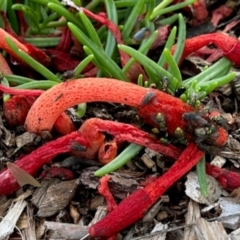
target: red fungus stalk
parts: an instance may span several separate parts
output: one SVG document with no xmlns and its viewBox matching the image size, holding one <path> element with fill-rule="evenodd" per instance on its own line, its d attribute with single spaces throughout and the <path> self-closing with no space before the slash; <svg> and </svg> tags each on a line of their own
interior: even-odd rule
<svg viewBox="0 0 240 240">
<path fill-rule="evenodd" d="M 177 128 L 179 127 L 184 130 L 187 130 L 188 123 L 182 118 L 183 114 L 194 110 L 193 108 L 179 99 L 158 90 L 144 88 L 134 84 L 106 78 L 86 78 L 62 83 L 57 85 L 46 91 L 37 99 L 31 108 L 27 116 L 25 124 L 26 129 L 31 132 L 39 133 L 42 131 L 50 131 L 59 115 L 68 108 L 83 102 L 93 102 L 95 101 L 121 103 L 138 108 L 139 114 L 145 122 L 150 124 L 153 126 L 158 126 L 156 119 L 158 113 L 163 114 L 166 120 L 166 125 L 167 131 L 170 135 L 174 135 Z M 219 136 L 217 145 L 225 145 L 227 138 L 227 133 L 223 128 L 219 128 Z M 192 135 L 187 135 L 189 140 L 193 140 Z M 149 94 L 151 97 L 149 100 Z"/>
<path fill-rule="evenodd" d="M 39 133 L 44 130 L 51 130 L 54 123 L 59 115 L 66 109 L 82 102 L 105 101 L 109 102 L 122 103 L 138 108 L 140 114 L 145 121 L 153 125 L 157 123 L 156 118 L 159 113 L 163 114 L 166 118 L 166 123 L 167 131 L 173 135 L 177 127 L 187 130 L 187 122 L 182 118 L 183 114 L 193 110 L 193 108 L 180 100 L 172 96 L 157 90 L 148 89 L 129 83 L 118 81 L 114 79 L 96 78 L 90 78 L 71 81 L 56 85 L 41 95 L 33 105 L 26 119 L 25 125 L 28 130 Z M 204 153 L 198 149 L 194 143 L 190 143 L 170 170 L 154 182 L 150 184 L 143 189 L 140 189 L 120 203 L 120 205 L 102 220 L 91 227 L 89 230 L 91 237 L 110 237 L 140 219 L 144 214 L 165 191 L 176 181 L 193 167 L 202 157 Z M 167 155 L 173 154 L 175 158 L 179 156 L 179 150 L 174 148 L 170 145 L 165 146 L 145 133 L 131 125 L 97 119 L 90 119 L 83 124 L 80 130 L 80 135 L 87 140 L 88 148 L 91 154 L 96 154 L 99 148 L 104 139 L 101 132 L 106 132 L 113 135 L 118 142 L 127 140 L 133 142 L 142 144 Z M 13 186 L 17 187 L 15 182 L 9 181 L 9 175 L 6 170 L 0 176 L 0 180 L 3 176 L 3 191 Z M 227 133 L 222 128 L 218 128 L 218 140 L 217 144 L 221 146 L 225 144 L 227 140 Z M 30 171 L 26 162 L 28 158 L 23 161 L 19 160 L 15 164 L 21 163 L 21 167 L 25 170 Z M 45 162 L 37 165 L 31 161 L 34 174 Z M 73 140 L 76 136 L 74 131 L 72 134 Z M 55 146 L 56 148 L 65 146 Z M 191 140 L 190 134 L 188 139 Z M 86 130 L 84 132 L 84 125 Z"/>
<path fill-rule="evenodd" d="M 100 183 L 98 187 L 98 192 L 103 196 L 104 196 L 105 199 L 107 203 L 107 207 L 108 211 L 109 212 L 113 211 L 116 207 L 117 209 L 117 205 L 112 195 L 108 186 L 108 183 L 110 179 L 110 176 L 106 175 L 99 179 Z"/>
<path fill-rule="evenodd" d="M 7 122 L 11 127 L 16 126 L 23 126 L 27 115 L 35 99 L 33 98 L 22 95 L 16 95 L 7 100 L 8 101 L 4 101 L 4 106 L 3 110 L 4 112 L 4 116 Z"/>
<path fill-rule="evenodd" d="M 148 147 L 165 155 L 177 159 L 182 151 L 171 145 L 164 145 L 150 135 L 133 126 L 132 125 L 92 118 L 84 122 L 84 123 L 79 130 L 45 144 L 29 154 L 15 162 L 16 165 L 32 175 L 35 175 L 37 171 L 45 164 L 49 163 L 52 159 L 54 157 L 59 154 L 69 152 L 73 153 L 87 159 L 92 159 L 97 156 L 99 148 L 104 144 L 105 136 L 102 132 L 106 132 L 109 134 L 114 135 L 118 142 L 128 141 Z M 10 174 L 9 170 L 4 169 L 0 175 L 0 195 L 9 195 L 15 191 L 20 187 L 14 177 Z M 79 152 L 79 144 L 85 146 L 87 151 L 83 151 L 81 146 Z"/>
<path fill-rule="evenodd" d="M 7 52 L 12 56 L 22 62 L 22 61 L 8 45 L 6 41 L 6 37 L 10 38 L 20 50 L 28 54 L 35 59 L 44 65 L 48 66 L 50 64 L 51 60 L 47 55 L 48 54 L 44 53 L 41 49 L 37 48 L 30 44 L 26 44 L 22 43 L 8 33 L 2 29 L 0 27 L 0 48 L 5 50 Z"/>
<path fill-rule="evenodd" d="M 225 5 L 221 5 L 221 6 L 214 10 L 212 13 L 211 23 L 212 23 L 214 27 L 217 27 L 219 22 L 223 19 L 229 16 L 233 13 L 233 9 Z"/>
<path fill-rule="evenodd" d="M 0 54 L 0 73 L 3 75 L 9 75 L 7 74 L 11 75 L 13 74 L 6 60 L 3 56 L 4 55 Z"/>
<path fill-rule="evenodd" d="M 165 114 L 166 120 L 166 125 L 169 133 L 174 135 L 175 128 L 180 127 L 185 128 L 186 122 L 182 119 L 182 115 L 187 112 L 194 111 L 192 107 L 186 104 L 179 99 L 157 90 L 149 89 L 132 84 L 113 79 L 103 78 L 87 78 L 85 79 L 80 79 L 66 82 L 59 84 L 44 92 L 35 102 L 28 114 L 25 124 L 26 129 L 31 132 L 39 133 L 45 130 L 50 131 L 52 128 L 54 123 L 59 115 L 68 108 L 83 102 L 96 102 L 94 101 L 121 103 L 138 108 L 140 110 L 140 114 L 146 122 L 153 124 L 155 117 L 159 112 Z M 146 95 L 152 92 L 154 96 L 149 103 L 145 102 Z"/>
<path fill-rule="evenodd" d="M 119 143 L 125 142 L 126 141 L 131 142 L 148 147 L 167 156 L 177 159 L 182 151 L 175 147 L 170 144 L 166 145 L 160 143 L 158 139 L 154 139 L 151 135 L 129 124 L 127 124 L 105 120 L 100 119 L 96 118 L 92 118 L 85 121 L 79 130 L 80 133 L 89 143 L 88 149 L 84 152 L 76 154 L 86 158 L 91 159 L 95 157 L 98 152 L 100 147 L 104 144 L 105 138 L 104 132 L 114 136 L 116 141 Z"/>
<path fill-rule="evenodd" d="M 125 199 L 111 212 L 104 218 L 89 228 L 89 232 L 91 237 L 99 237 L 106 238 L 114 235 L 122 230 L 128 226 L 134 223 L 142 218 L 146 212 L 166 190 L 175 182 L 190 170 L 203 157 L 204 153 L 198 149 L 194 143 L 190 143 L 171 168 L 162 176 L 155 181 L 144 188 L 143 189 L 139 189 Z"/>
<path fill-rule="evenodd" d="M 98 187 L 98 192 L 105 198 L 107 205 L 108 212 L 110 212 L 117 208 L 117 205 L 110 191 L 108 184 L 110 177 L 111 176 L 105 175 L 107 176 L 103 176 L 99 181 L 100 183 Z M 107 240 L 114 240 L 116 239 L 116 235 L 107 238 Z"/>
<path fill-rule="evenodd" d="M 38 170 L 45 164 L 49 163 L 52 159 L 54 157 L 60 154 L 72 151 L 72 147 L 73 143 L 77 143 L 87 147 L 87 142 L 80 136 L 78 132 L 74 132 L 70 134 L 57 139 L 53 141 L 47 143 L 31 153 L 25 156 L 14 162 L 14 164 L 21 168 L 31 175 L 35 175 Z M 0 195 L 8 195 L 16 191 L 20 187 L 16 180 L 8 169 L 4 169 L 0 174 Z"/>
<path fill-rule="evenodd" d="M 121 33 L 119 27 L 113 22 L 108 19 L 105 14 L 99 14 L 97 15 L 85 8 L 80 8 L 87 16 L 95 20 L 104 25 L 111 31 L 115 38 L 117 43 L 120 44 L 124 44 L 124 42 L 122 39 Z M 126 74 L 127 76 L 133 83 L 137 83 L 138 76 L 141 74 L 143 75 L 143 79 L 146 80 L 147 80 L 147 76 L 145 72 L 139 63 L 135 62 L 130 68 Z M 131 57 L 124 52 L 120 50 L 119 52 L 122 65 L 124 67 L 130 59 Z"/>
<path fill-rule="evenodd" d="M 236 65 L 239 66 L 240 64 L 240 60 L 239 56 L 240 52 L 240 41 L 236 38 L 220 33 L 212 33 L 210 34 L 206 34 L 191 38 L 186 40 L 185 45 L 185 47 L 182 56 L 182 60 L 184 59 L 190 54 L 207 45 L 211 43 L 212 43 L 222 50 L 222 54 L 230 60 Z M 170 51 L 174 52 L 176 48 L 176 45 L 174 45 Z"/>
<path fill-rule="evenodd" d="M 57 131 L 58 132 L 62 134 L 63 135 L 69 134 L 70 133 L 74 131 L 76 131 L 75 125 L 74 124 L 70 117 L 64 112 L 61 112 L 63 113 L 59 116 L 54 124 L 54 127 Z"/>
<path fill-rule="evenodd" d="M 5 85 L 0 84 L 0 91 L 4 93 L 12 94 L 13 95 L 17 95 L 32 96 L 32 97 L 35 96 L 39 96 L 45 91 L 43 90 L 35 90 L 21 89 L 17 89 L 9 87 L 3 86 Z"/>
<path fill-rule="evenodd" d="M 221 185 L 226 189 L 231 191 L 235 189 L 240 187 L 240 173 L 227 170 L 221 168 L 207 163 L 206 166 L 206 172 L 213 177 L 218 180 Z"/>
</svg>

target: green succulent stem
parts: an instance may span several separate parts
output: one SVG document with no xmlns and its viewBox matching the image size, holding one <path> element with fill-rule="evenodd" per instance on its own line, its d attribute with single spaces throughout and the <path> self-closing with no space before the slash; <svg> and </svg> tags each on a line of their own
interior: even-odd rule
<svg viewBox="0 0 240 240">
<path fill-rule="evenodd" d="M 95 172 L 94 175 L 100 177 L 107 174 L 117 170 L 118 169 L 123 166 L 135 156 L 136 156 L 143 147 L 139 145 L 132 143 L 124 150 L 114 159 L 109 163 Z"/>
</svg>

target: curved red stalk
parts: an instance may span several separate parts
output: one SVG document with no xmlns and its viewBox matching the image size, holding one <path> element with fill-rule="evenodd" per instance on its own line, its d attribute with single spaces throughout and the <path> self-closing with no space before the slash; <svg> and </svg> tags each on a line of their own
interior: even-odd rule
<svg viewBox="0 0 240 240">
<path fill-rule="evenodd" d="M 4 109 L 3 107 L 4 116 L 7 122 L 11 127 L 16 126 L 23 126 L 27 115 L 31 106 L 32 105 L 34 100 L 33 100 L 29 97 L 27 97 L 23 95 L 16 95 L 7 100 L 8 101 L 4 101 Z"/>
<path fill-rule="evenodd" d="M 108 213 L 109 212 L 110 212 L 116 208 L 117 208 L 117 205 L 110 191 L 108 184 L 110 177 L 107 175 L 106 175 L 101 178 L 100 177 L 99 183 L 100 181 L 98 188 L 98 192 L 104 197 L 107 204 Z M 109 240 L 115 240 L 117 236 L 115 235 L 108 238 L 106 239 Z"/>
<path fill-rule="evenodd" d="M 111 176 L 106 175 L 99 179 L 100 183 L 98 187 L 98 192 L 103 196 L 104 196 L 105 199 L 107 203 L 107 207 L 108 211 L 109 212 L 113 211 L 116 207 L 117 209 L 117 205 L 109 189 L 108 184 L 110 177 Z"/>
<path fill-rule="evenodd" d="M 6 60 L 0 52 L 0 71 L 2 75 L 11 75 L 13 74 Z"/>
<path fill-rule="evenodd" d="M 209 15 L 205 1 L 206 0 L 198 0 L 197 2 L 193 3 L 192 7 L 193 11 L 192 9 L 193 15 L 193 25 L 196 26 L 197 26 L 205 22 L 206 22 L 207 19 Z"/>
<path fill-rule="evenodd" d="M 120 44 L 124 44 L 124 42 L 122 39 L 121 33 L 118 26 L 107 18 L 108 17 L 99 14 L 98 16 L 87 9 L 83 8 L 80 9 L 89 17 L 99 22 L 104 25 L 111 31 L 115 38 L 117 43 Z M 141 74 L 143 75 L 143 79 L 146 80 L 147 80 L 147 76 L 145 72 L 139 63 L 135 62 L 130 68 L 126 74 L 127 76 L 133 83 L 137 83 L 138 76 Z M 119 52 L 121 60 L 122 66 L 124 67 L 130 59 L 131 57 L 127 54 L 124 52 L 120 50 Z"/>
<path fill-rule="evenodd" d="M 184 59 L 190 54 L 207 45 L 211 43 L 212 43 L 222 50 L 224 56 L 226 57 L 239 67 L 240 63 L 240 59 L 239 57 L 240 51 L 240 41 L 237 39 L 233 37 L 220 33 L 212 33 L 210 34 L 206 34 L 191 38 L 186 40 L 185 43 L 185 47 L 182 56 L 182 60 Z M 176 48 L 176 45 L 174 45 L 171 50 L 171 52 L 174 52 Z"/>
<path fill-rule="evenodd" d="M 194 110 L 190 106 L 184 103 L 179 99 L 157 90 L 148 89 L 129 83 L 119 81 L 114 79 L 96 78 L 90 78 L 65 82 L 57 85 L 42 94 L 33 105 L 27 117 L 25 125 L 27 129 L 38 133 L 44 130 L 50 130 L 59 115 L 66 109 L 82 102 L 104 101 L 111 102 L 122 103 L 139 108 L 140 115 L 149 123 L 156 124 L 156 114 L 161 113 L 165 115 L 167 129 L 170 134 L 174 134 L 175 128 L 180 127 L 183 129 L 187 128 L 187 124 L 182 118 L 182 114 Z M 194 143 L 190 143 L 181 155 L 177 162 L 173 165 L 167 173 L 143 189 L 138 190 L 127 198 L 112 212 L 105 218 L 91 227 L 89 230 L 91 236 L 96 237 L 109 237 L 115 234 L 141 218 L 144 214 L 154 203 L 159 198 L 163 192 L 188 171 L 200 160 L 204 153 L 200 151 Z M 96 154 L 101 144 L 104 143 L 104 135 L 100 132 L 103 131 L 115 135 L 116 140 L 121 142 L 126 140 L 147 146 L 157 151 L 176 158 L 180 153 L 178 149 L 174 149 L 171 145 L 163 145 L 146 133 L 130 125 L 97 119 L 90 119 L 83 124 L 79 131 L 83 139 L 87 139 L 89 143 L 87 150 L 91 154 Z M 6 170 L 0 176 L 4 178 L 3 187 L 3 192 L 6 191 L 6 186 L 16 188 L 19 186 L 14 182 L 5 180 L 10 177 Z M 220 144 L 225 144 L 228 136 L 219 131 Z M 25 170 L 27 158 L 23 161 L 19 160 L 15 164 L 21 163 L 21 167 Z M 45 162 L 31 167 L 34 168 L 33 174 Z M 70 150 L 63 147 L 54 145 L 69 151 Z M 49 157 L 46 161 L 50 161 Z M 53 144 L 57 142 L 56 139 Z M 53 153 L 51 152 L 51 158 Z"/>
<path fill-rule="evenodd" d="M 134 84 L 128 83 L 113 79 L 103 78 L 85 78 L 81 79 L 70 81 L 59 84 L 44 92 L 35 102 L 29 112 L 25 123 L 26 129 L 31 132 L 39 133 L 45 130 L 50 131 L 52 128 L 54 123 L 59 115 L 68 108 L 83 102 L 93 102 L 95 101 L 121 103 L 138 108 L 140 116 L 143 117 L 144 121 L 156 126 L 154 119 L 159 112 L 164 114 L 166 118 L 166 125 L 169 133 L 173 135 L 177 127 L 186 128 L 187 124 L 182 118 L 183 114 L 190 111 L 193 111 L 193 108 L 179 99 L 158 90 L 148 89 Z M 144 97 L 151 91 L 153 91 L 154 97 L 148 104 L 144 104 Z"/>
<path fill-rule="evenodd" d="M 47 54 L 42 51 L 43 50 L 37 48 L 30 44 L 24 44 L 19 41 L 8 33 L 2 29 L 0 27 L 0 48 L 5 50 L 7 52 L 12 56 L 22 62 L 22 61 L 8 45 L 5 38 L 7 37 L 11 39 L 19 49 L 28 54 L 35 59 L 44 65 L 48 66 L 50 64 L 51 60 L 47 55 Z"/>
<path fill-rule="evenodd" d="M 3 86 L 5 85 L 0 84 L 0 90 L 1 92 L 10 94 L 15 95 L 33 96 L 39 96 L 45 91 L 43 90 L 35 90 L 23 89 L 19 89 Z"/>
<path fill-rule="evenodd" d="M 218 24 L 220 20 L 221 20 L 231 15 L 233 11 L 233 9 L 225 5 L 222 5 L 216 9 L 213 12 L 212 10 L 212 15 L 211 22 L 215 28 Z"/>
<path fill-rule="evenodd" d="M 62 153 L 70 152 L 74 143 L 80 144 L 84 146 L 88 146 L 88 144 L 84 138 L 77 132 L 74 132 L 70 134 L 59 138 L 53 141 L 47 143 L 37 149 L 36 150 L 14 162 L 17 166 L 21 168 L 31 175 L 35 175 L 38 170 L 45 164 L 49 163 L 52 159 L 54 157 Z M 0 186 L 0 195 L 8 195 L 16 191 L 20 187 L 17 182 L 8 169 L 4 169 L 0 174 L 1 183 Z"/>
<path fill-rule="evenodd" d="M 219 181 L 220 184 L 226 189 L 231 191 L 235 189 L 240 187 L 240 173 L 226 170 L 213 165 L 207 163 L 206 166 L 206 173 L 210 175 Z"/>
<path fill-rule="evenodd" d="M 59 115 L 68 108 L 83 102 L 93 102 L 93 101 L 121 103 L 138 108 L 139 114 L 145 122 L 157 127 L 156 119 L 157 113 L 162 113 L 166 119 L 166 127 L 169 134 L 174 136 L 175 130 L 179 127 L 183 129 L 183 131 L 188 130 L 187 123 L 182 117 L 183 113 L 194 111 L 193 108 L 179 99 L 158 90 L 144 88 L 134 84 L 107 78 L 85 78 L 77 80 L 70 81 L 56 85 L 42 94 L 35 102 L 28 113 L 25 124 L 26 129 L 31 132 L 39 133 L 42 131 L 50 131 Z M 219 127 L 217 132 L 212 139 L 214 144 L 220 146 L 226 145 L 227 137 L 227 132 L 223 129 Z M 193 140 L 193 136 L 189 134 L 185 136 L 191 141 Z M 146 102 L 146 98 L 149 94 L 152 96 L 149 102 Z"/>
<path fill-rule="evenodd" d="M 76 129 L 76 128 L 73 122 L 69 116 L 64 112 L 62 112 L 62 113 L 57 119 L 54 124 L 54 127 L 57 131 L 58 132 L 62 134 L 63 135 L 69 134 L 70 133 L 77 130 Z"/>
<path fill-rule="evenodd" d="M 128 226 L 134 223 L 143 217 L 146 212 L 165 191 L 175 182 L 195 166 L 199 160 L 203 157 L 204 153 L 198 149 L 194 143 L 190 143 L 180 156 L 178 160 L 174 164 L 166 173 L 155 181 L 144 188 L 136 191 L 123 200 L 117 207 L 104 218 L 89 228 L 89 232 L 91 237 L 102 237 L 104 238 L 112 236 L 119 232 Z"/>
<path fill-rule="evenodd" d="M 104 144 L 105 136 L 103 132 L 107 132 L 109 134 L 114 135 L 119 142 L 128 141 L 148 147 L 165 155 L 176 159 L 180 155 L 181 151 L 172 145 L 166 145 L 162 144 L 150 135 L 131 125 L 117 122 L 106 121 L 96 118 L 91 118 L 93 119 L 86 120 L 79 130 L 78 132 L 74 132 L 45 144 L 26 156 L 16 161 L 15 164 L 30 174 L 35 175 L 38 169 L 40 169 L 43 165 L 48 163 L 57 155 L 63 153 L 70 152 L 87 159 L 92 159 L 97 156 L 99 148 Z M 17 190 L 19 186 L 14 178 L 10 173 L 9 170 L 4 170 L 0 175 L 0 195 L 8 195 Z M 86 151 L 82 151 L 82 146 L 79 152 L 79 144 L 87 147 Z"/>
<path fill-rule="evenodd" d="M 117 144 L 115 140 L 114 140 L 110 142 L 106 142 L 101 145 L 98 151 L 98 161 L 104 165 L 108 163 L 114 159 L 117 155 L 117 152 L 118 148 Z"/>
<path fill-rule="evenodd" d="M 86 152 L 80 153 L 82 157 L 83 156 L 90 159 L 95 157 L 98 151 L 100 146 L 104 143 L 105 137 L 102 132 L 105 132 L 109 134 L 114 136 L 117 141 L 121 143 L 126 141 L 131 142 L 148 147 L 156 151 L 172 158 L 177 159 L 182 151 L 175 147 L 170 144 L 166 145 L 160 143 L 158 139 L 154 139 L 151 135 L 129 124 L 125 124 L 123 123 L 104 120 L 97 118 L 91 118 L 84 122 L 82 126 L 80 127 L 79 131 L 84 138 L 88 140 L 89 146 Z"/>
<path fill-rule="evenodd" d="M 56 177 L 66 180 L 70 180 L 74 179 L 74 175 L 73 172 L 65 168 L 61 167 L 52 167 L 48 169 L 43 171 L 39 177 L 41 179 L 47 179 L 58 178 Z"/>
</svg>

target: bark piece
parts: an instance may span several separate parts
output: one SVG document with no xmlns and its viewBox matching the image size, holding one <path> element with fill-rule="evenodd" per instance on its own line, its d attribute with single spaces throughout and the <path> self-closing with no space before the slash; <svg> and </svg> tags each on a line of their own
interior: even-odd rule
<svg viewBox="0 0 240 240">
<path fill-rule="evenodd" d="M 46 191 L 44 191 L 42 196 L 37 203 L 34 200 L 34 203 L 39 209 L 38 213 L 36 214 L 40 217 L 48 217 L 53 215 L 57 213 L 61 210 L 65 208 L 69 203 L 73 197 L 76 191 L 77 187 L 79 183 L 79 180 L 74 180 L 70 181 L 65 181 L 54 184 L 52 184 L 48 187 Z"/>
<path fill-rule="evenodd" d="M 55 222 L 45 221 L 44 226 L 45 224 L 46 230 L 50 230 L 49 231 L 48 237 L 53 240 L 54 239 L 73 239 L 71 240 L 77 239 L 75 240 L 80 239 L 88 234 L 88 227 L 84 226 L 74 225 L 76 224 L 59 223 Z"/>
<path fill-rule="evenodd" d="M 229 136 L 229 138 L 226 146 L 220 154 L 221 156 L 229 159 L 230 160 L 235 160 L 237 161 L 233 163 L 236 164 L 236 167 L 239 167 L 239 162 L 240 158 L 238 153 L 240 152 L 240 142 L 232 137 L 233 136 Z"/>
<path fill-rule="evenodd" d="M 25 237 L 25 239 L 37 240 L 36 235 L 35 224 L 36 226 L 34 217 L 33 213 L 34 215 L 34 210 L 33 206 L 29 203 L 27 205 L 27 216 L 28 226 L 25 230 L 24 228 L 23 234 Z"/>
<path fill-rule="evenodd" d="M 7 197 L 5 196 L 0 196 L 0 216 L 3 216 L 6 211 L 11 204 L 12 203 L 12 199 L 7 199 Z"/>
<path fill-rule="evenodd" d="M 195 232 L 198 240 L 229 240 L 229 237 L 228 237 L 224 228 L 221 222 L 216 221 L 212 222 L 208 222 L 202 218 L 199 218 L 196 222 Z"/>
<path fill-rule="evenodd" d="M 200 218 L 200 213 L 199 204 L 197 202 L 190 200 L 188 206 L 188 208 L 186 216 L 186 224 L 191 224 L 195 223 L 196 220 Z M 184 229 L 184 236 L 183 240 L 189 240 L 189 239 L 193 240 L 197 240 L 193 225 Z"/>
<path fill-rule="evenodd" d="M 44 198 L 47 190 L 51 185 L 57 184 L 61 182 L 61 181 L 62 180 L 54 178 L 56 179 L 45 180 L 41 181 L 41 188 L 38 188 L 33 195 L 33 196 L 31 200 L 31 201 L 34 205 L 38 207 L 41 203 L 41 200 L 42 202 Z"/>
<path fill-rule="evenodd" d="M 103 205 L 104 205 L 104 200 L 103 196 L 102 196 L 97 195 L 93 197 L 90 201 L 89 209 L 91 210 L 95 210 L 98 206 Z"/>
<path fill-rule="evenodd" d="M 89 224 L 89 226 L 93 225 L 94 224 L 107 215 L 107 207 L 105 206 L 99 206 L 97 209 L 97 210 L 93 219 L 92 220 Z"/>
<path fill-rule="evenodd" d="M 223 197 L 221 198 L 220 199 L 220 206 L 222 210 L 222 212 L 220 216 L 220 218 L 223 217 L 223 218 L 221 221 L 225 227 L 229 228 L 234 230 L 238 228 L 240 223 L 240 216 L 238 215 L 230 217 L 231 215 L 238 213 L 240 213 L 240 200 L 235 198 Z M 227 217 L 228 215 L 229 217 Z"/>
<path fill-rule="evenodd" d="M 97 169 L 96 167 L 90 167 L 85 169 L 84 169 L 81 174 L 80 176 L 81 184 L 86 185 L 84 186 L 88 186 L 86 187 L 92 189 L 97 189 L 99 182 L 99 178 L 95 177 L 94 175 L 94 171 L 98 170 Z"/>
<path fill-rule="evenodd" d="M 132 178 L 130 173 L 112 173 L 111 176 L 111 178 L 109 182 L 109 186 L 112 193 L 114 197 L 116 197 L 120 199 L 124 199 L 128 194 L 136 190 L 139 186 L 139 184 L 134 176 Z"/>
<path fill-rule="evenodd" d="M 158 223 L 158 225 L 157 223 L 151 232 L 151 234 L 154 234 L 155 232 L 168 229 L 168 224 L 166 224 Z M 164 233 L 158 234 L 155 236 L 148 238 L 150 240 L 165 240 L 166 238 L 166 234 L 167 234 L 165 231 Z"/>
<path fill-rule="evenodd" d="M 7 240 L 12 233 L 13 233 L 15 225 L 19 218 L 22 212 L 26 206 L 27 202 L 23 200 L 19 200 L 21 201 L 16 202 L 13 207 L 9 210 L 7 214 L 2 220 L 0 224 L 0 240 Z"/>
<path fill-rule="evenodd" d="M 151 168 L 155 167 L 156 164 L 155 163 L 147 154 L 143 154 L 141 158 L 142 161 L 148 169 L 153 169 Z"/>
<path fill-rule="evenodd" d="M 240 238 L 240 228 L 238 228 L 238 229 L 234 231 L 229 234 L 229 238 L 232 240 L 239 240 Z"/>
<path fill-rule="evenodd" d="M 143 218 L 142 221 L 145 222 L 149 222 L 153 220 L 158 213 L 162 206 L 162 199 L 160 198 L 161 199 L 156 202 L 146 214 Z M 158 229 L 157 231 L 159 231 Z"/>
<path fill-rule="evenodd" d="M 33 143 L 38 136 L 34 133 L 26 132 L 18 136 L 16 136 L 16 145 L 18 149 L 19 149 L 24 146 L 30 143 Z"/>
</svg>

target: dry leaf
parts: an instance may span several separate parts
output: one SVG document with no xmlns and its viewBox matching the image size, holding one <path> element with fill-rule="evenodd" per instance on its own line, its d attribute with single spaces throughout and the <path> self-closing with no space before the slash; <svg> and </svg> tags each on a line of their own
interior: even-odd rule
<svg viewBox="0 0 240 240">
<path fill-rule="evenodd" d="M 41 184 L 33 177 L 25 171 L 24 170 L 20 168 L 16 165 L 10 162 L 7 162 L 7 166 L 9 170 L 14 177 L 17 181 L 18 183 L 21 187 L 27 184 L 31 185 L 35 187 L 41 187 Z"/>
</svg>

